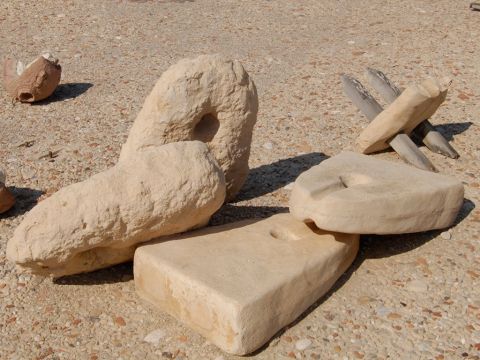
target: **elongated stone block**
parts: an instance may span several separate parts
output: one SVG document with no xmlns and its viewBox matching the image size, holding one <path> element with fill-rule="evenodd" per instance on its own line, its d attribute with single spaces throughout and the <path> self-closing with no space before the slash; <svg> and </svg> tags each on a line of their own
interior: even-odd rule
<svg viewBox="0 0 480 360">
<path fill-rule="evenodd" d="M 264 220 L 254 222 L 246 221 L 204 229 L 178 236 L 169 237 L 167 242 L 143 245 L 136 250 L 134 261 L 134 272 L 136 291 L 141 297 L 185 323 L 227 352 L 241 355 L 250 353 L 263 345 L 279 330 L 293 321 L 312 304 L 329 290 L 335 282 L 354 260 L 358 250 L 359 236 L 325 232 L 293 219 L 290 214 L 280 214 Z"/>
<path fill-rule="evenodd" d="M 377 159 L 368 156 L 350 152 L 345 152 L 327 160 L 303 173 L 295 181 L 290 200 L 290 213 L 300 221 L 313 222 L 321 229 L 359 234 L 394 234 L 418 232 L 444 228 L 452 225 L 463 203 L 464 188 L 461 182 L 454 178 L 418 169 L 405 165 Z"/>
<path fill-rule="evenodd" d="M 38 274 L 60 276 L 90 271 L 131 260 L 138 244 L 161 236 L 175 234 L 204 225 L 209 221 L 210 217 L 223 203 L 225 196 L 225 183 L 224 174 L 204 143 L 197 141 L 174 143 L 153 147 L 119 163 L 113 167 L 82 182 L 70 185 L 60 190 L 34 207 L 25 217 L 7 244 L 7 257 L 21 267 Z"/>
</svg>

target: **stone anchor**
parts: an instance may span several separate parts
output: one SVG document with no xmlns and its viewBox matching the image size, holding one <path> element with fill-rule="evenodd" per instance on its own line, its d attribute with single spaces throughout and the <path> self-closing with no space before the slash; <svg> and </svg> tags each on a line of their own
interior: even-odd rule
<svg viewBox="0 0 480 360">
<path fill-rule="evenodd" d="M 345 93 L 371 122 L 358 138 L 357 143 L 361 152 L 367 154 L 391 147 L 398 153 L 403 160 L 421 169 L 432 171 L 436 171 L 434 166 L 409 137 L 410 133 L 414 132 L 428 143 L 433 148 L 439 149 L 453 157 L 457 153 L 452 149 L 447 151 L 444 142 L 438 141 L 440 134 L 432 136 L 428 130 L 427 125 L 418 126 L 431 116 L 445 99 L 449 82 L 429 79 L 418 85 L 408 87 L 403 93 L 399 94 L 395 91 L 395 98 L 390 106 L 384 110 L 363 85 L 357 79 L 343 74 L 342 79 Z M 389 87 L 389 80 L 380 80 L 377 72 L 374 81 L 375 87 L 381 89 L 381 94 L 386 93 L 385 89 Z M 393 97 L 390 83 L 389 99 Z"/>
<path fill-rule="evenodd" d="M 458 158 L 459 155 L 456 151 L 443 136 L 440 132 L 436 131 L 432 124 L 426 119 L 415 128 L 412 132 L 413 137 L 417 138 L 423 142 L 431 151 L 435 152 L 454 159 Z M 369 81 L 372 86 L 383 98 L 389 104 L 393 102 L 403 92 L 391 82 L 384 73 L 376 69 L 368 68 L 367 71 Z"/>
<path fill-rule="evenodd" d="M 229 353 L 245 355 L 259 348 L 281 329 L 293 321 L 318 299 L 328 291 L 355 259 L 359 246 L 359 235 L 328 232 L 294 219 L 290 214 L 278 214 L 260 221 L 248 220 L 199 230 L 182 235 L 173 236 L 156 243 L 145 244 L 137 249 L 134 260 L 134 274 L 136 290 L 140 297 L 183 322 Z"/>
</svg>

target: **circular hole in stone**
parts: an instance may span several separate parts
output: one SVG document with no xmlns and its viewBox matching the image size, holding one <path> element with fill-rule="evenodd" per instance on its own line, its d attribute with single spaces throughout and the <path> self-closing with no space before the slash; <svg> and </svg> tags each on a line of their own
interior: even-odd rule
<svg viewBox="0 0 480 360">
<path fill-rule="evenodd" d="M 220 126 L 219 120 L 212 114 L 205 114 L 195 126 L 193 133 L 193 140 L 198 140 L 206 143 L 212 141 Z"/>
</svg>

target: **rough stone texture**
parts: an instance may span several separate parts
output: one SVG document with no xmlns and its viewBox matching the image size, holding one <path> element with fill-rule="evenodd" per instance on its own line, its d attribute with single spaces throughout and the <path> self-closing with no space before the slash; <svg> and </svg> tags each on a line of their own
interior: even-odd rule
<svg viewBox="0 0 480 360">
<path fill-rule="evenodd" d="M 294 217 L 307 222 L 313 221 L 320 229 L 360 234 L 396 234 L 418 232 L 444 228 L 452 225 L 463 203 L 464 188 L 462 183 L 454 178 L 421 170 L 405 165 L 386 161 L 351 152 L 344 152 L 325 161 L 300 175 L 295 182 L 290 199 L 290 211 Z"/>
<path fill-rule="evenodd" d="M 241 355 L 250 353 L 264 344 L 279 330 L 293 321 L 322 295 L 326 293 L 353 261 L 358 251 L 359 236 L 327 232 L 312 228 L 296 220 L 289 214 L 280 214 L 258 222 L 246 221 L 204 229 L 180 236 L 169 237 L 167 241 L 155 244 L 147 244 L 138 248 L 135 254 L 134 267 L 136 290 L 140 296 L 189 325 L 225 351 Z"/>
<path fill-rule="evenodd" d="M 255 85 L 239 61 L 226 59 L 219 55 L 204 55 L 193 59 L 183 59 L 164 72 L 147 98 L 133 125 L 126 143 L 122 148 L 121 159 L 130 156 L 136 151 L 157 145 L 184 140 L 199 140 L 207 143 L 225 174 L 227 189 L 227 200 L 232 200 L 244 183 L 249 171 L 248 165 L 253 127 L 256 121 L 258 108 L 258 99 Z"/>
<path fill-rule="evenodd" d="M 427 79 L 420 84 L 407 87 L 397 99 L 393 102 L 372 121 L 363 131 L 357 140 L 357 144 L 360 151 L 366 154 L 383 150 L 389 147 L 388 141 L 392 139 L 395 135 L 401 132 L 408 134 L 419 124 L 424 120 L 431 117 L 445 99 L 446 97 L 450 80 L 446 79 L 439 80 L 433 79 Z"/>
<path fill-rule="evenodd" d="M 89 271 L 130 260 L 137 244 L 159 236 L 173 234 L 206 224 L 212 215 L 223 203 L 225 195 L 224 175 L 204 143 L 195 141 L 174 143 L 147 149 L 133 158 L 120 161 L 117 165 L 82 182 L 65 187 L 33 208 L 18 227 L 7 247 L 7 255 L 10 260 L 35 273 L 58 276 Z"/>
<path fill-rule="evenodd" d="M 16 72 L 20 68 L 15 60 L 11 58 L 4 59 L 4 85 L 11 97 L 21 102 L 33 102 L 42 100 L 48 97 L 54 92 L 60 81 L 61 75 L 61 67 L 58 63 L 58 59 L 54 58 L 49 54 L 45 54 L 38 57 L 28 65 L 19 73 Z"/>
</svg>

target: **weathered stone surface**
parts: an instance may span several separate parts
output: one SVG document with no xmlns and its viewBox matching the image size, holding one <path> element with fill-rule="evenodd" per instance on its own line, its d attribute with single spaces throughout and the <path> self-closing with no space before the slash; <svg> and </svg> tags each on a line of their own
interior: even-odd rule
<svg viewBox="0 0 480 360">
<path fill-rule="evenodd" d="M 374 119 L 360 135 L 357 141 L 358 148 L 361 152 L 366 154 L 383 150 L 389 147 L 388 141 L 401 132 L 408 134 L 412 132 L 414 128 L 424 120 L 431 117 L 445 99 L 450 81 L 446 79 L 439 81 L 435 79 L 428 79 L 417 85 L 410 86 L 403 91 L 399 97 Z"/>
<path fill-rule="evenodd" d="M 49 54 L 45 54 L 38 57 L 23 69 L 17 63 L 13 58 L 7 58 L 4 62 L 4 84 L 7 91 L 14 99 L 23 102 L 33 102 L 42 100 L 48 97 L 54 92 L 60 81 L 61 75 L 61 67 L 58 63 L 58 60 Z"/>
<path fill-rule="evenodd" d="M 178 236 L 168 237 L 168 241 L 143 245 L 136 250 L 134 261 L 134 273 L 136 290 L 141 297 L 187 324 L 227 352 L 242 355 L 256 350 L 266 342 L 279 330 L 293 321 L 313 303 L 329 290 L 342 273 L 351 265 L 358 251 L 359 236 L 325 232 L 293 219 L 290 214 L 280 214 L 261 221 L 246 221 L 204 229 Z"/>
<path fill-rule="evenodd" d="M 206 142 L 225 174 L 227 189 L 227 200 L 232 199 L 241 188 L 248 174 L 248 163 L 253 127 L 256 121 L 258 108 L 258 97 L 254 83 L 238 61 L 227 60 L 218 55 L 206 55 L 191 59 L 185 59 L 172 66 L 162 75 L 149 95 L 135 121 L 121 153 L 121 159 L 131 156 L 137 151 L 153 146 L 172 142 L 188 140 L 198 140 Z"/>
<path fill-rule="evenodd" d="M 7 256 L 11 260 L 35 273 L 58 276 L 90 271 L 132 259 L 137 244 L 164 235 L 171 235 L 206 224 L 213 213 L 222 205 L 225 195 L 224 174 L 204 144 L 198 141 L 175 143 L 154 147 L 137 154 L 135 158 L 121 160 L 117 165 L 82 182 L 65 187 L 33 208 L 18 227 L 7 247 Z"/>
<path fill-rule="evenodd" d="M 393 234 L 417 232 L 444 228 L 452 225 L 463 203 L 464 189 L 462 183 L 454 178 L 421 170 L 405 165 L 377 159 L 363 155 L 350 152 L 346 152 L 329 159 L 301 174 L 296 180 L 290 199 L 290 211 L 294 217 L 302 221 L 313 221 L 319 228 L 331 231 L 341 231 L 346 233 L 367 234 Z"/>
</svg>

